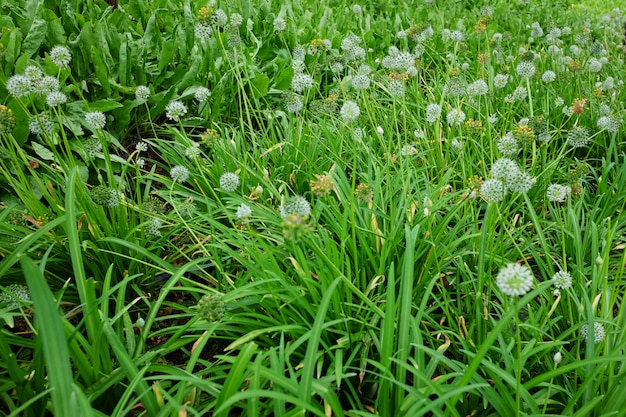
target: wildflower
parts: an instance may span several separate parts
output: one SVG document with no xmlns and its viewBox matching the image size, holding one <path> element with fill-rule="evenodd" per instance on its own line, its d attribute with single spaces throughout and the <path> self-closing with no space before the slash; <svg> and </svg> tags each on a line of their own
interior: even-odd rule
<svg viewBox="0 0 626 417">
<path fill-rule="evenodd" d="M 370 86 L 371 81 L 368 75 L 364 74 L 356 74 L 352 79 L 352 87 L 356 90 L 365 90 L 369 88 Z"/>
<path fill-rule="evenodd" d="M 593 73 L 597 73 L 601 71 L 602 69 L 602 62 L 595 58 L 590 58 L 587 64 L 588 68 L 589 71 Z"/>
<path fill-rule="evenodd" d="M 404 89 L 404 84 L 399 80 L 393 80 L 391 81 L 390 81 L 387 87 L 389 94 L 393 97 L 400 97 L 404 95 L 405 87 Z"/>
<path fill-rule="evenodd" d="M 150 96 L 151 93 L 149 88 L 146 86 L 141 85 L 143 86 L 138 86 L 135 91 L 135 96 L 138 101 L 143 101 L 147 100 Z"/>
<path fill-rule="evenodd" d="M 546 192 L 546 196 L 549 201 L 556 202 L 564 202 L 567 197 L 571 192 L 571 187 L 553 183 L 549 185 Z"/>
<path fill-rule="evenodd" d="M 300 111 L 304 106 L 299 96 L 298 96 L 294 94 L 287 96 L 285 99 L 285 107 L 288 112 L 292 113 L 296 113 Z"/>
<path fill-rule="evenodd" d="M 187 108 L 181 101 L 173 100 L 168 103 L 165 109 L 167 118 L 176 122 L 187 113 Z"/>
<path fill-rule="evenodd" d="M 199 23 L 195 25 L 194 30 L 195 37 L 201 40 L 206 40 L 211 38 L 213 34 L 213 29 L 209 24 L 203 23 Z"/>
<path fill-rule="evenodd" d="M 441 106 L 437 104 L 429 104 L 426 108 L 425 117 L 426 121 L 432 124 L 433 123 L 438 120 L 441 116 L 442 110 Z"/>
<path fill-rule="evenodd" d="M 458 77 L 452 77 L 444 87 L 444 94 L 451 96 L 460 96 L 466 93 L 466 86 L 464 82 Z"/>
<path fill-rule="evenodd" d="M 496 74 L 493 80 L 494 86 L 494 87 L 500 89 L 504 88 L 507 84 L 510 77 L 506 74 Z"/>
<path fill-rule="evenodd" d="M 511 132 L 509 132 L 501 138 L 497 143 L 498 148 L 503 155 L 508 156 L 514 155 L 518 153 L 520 149 L 519 145 L 517 141 Z"/>
<path fill-rule="evenodd" d="M 377 126 L 376 131 L 378 135 L 382 136 L 384 134 L 384 130 L 381 125 Z"/>
<path fill-rule="evenodd" d="M 102 112 L 98 111 L 92 111 L 94 112 L 89 112 L 85 114 L 85 121 L 88 127 L 92 129 L 92 130 L 96 130 L 103 129 L 106 123 L 106 116 Z"/>
<path fill-rule="evenodd" d="M 542 37 L 544 33 L 543 30 L 538 22 L 534 22 L 531 26 L 531 37 L 536 38 Z"/>
<path fill-rule="evenodd" d="M 94 157 L 95 156 L 102 151 L 102 144 L 98 139 L 94 137 L 91 137 L 86 140 L 84 144 L 85 150 L 90 157 Z"/>
<path fill-rule="evenodd" d="M 404 144 L 400 151 L 400 155 L 403 156 L 412 156 L 416 154 L 417 154 L 417 149 L 413 146 L 408 144 Z"/>
<path fill-rule="evenodd" d="M 294 215 L 302 219 L 306 218 L 310 215 L 311 209 L 310 205 L 306 199 L 301 196 L 297 195 L 282 204 L 280 208 L 280 214 L 283 219 L 287 219 L 288 216 L 292 216 Z"/>
<path fill-rule="evenodd" d="M 103 185 L 99 185 L 92 188 L 90 192 L 91 199 L 95 204 L 109 208 L 114 208 L 119 206 L 119 193 L 114 189 Z"/>
<path fill-rule="evenodd" d="M 480 79 L 472 83 L 467 86 L 467 94 L 470 96 L 475 96 L 486 95 L 488 92 L 488 85 L 484 80 Z"/>
<path fill-rule="evenodd" d="M 194 97 L 197 102 L 202 103 L 208 100 L 211 95 L 211 91 L 208 88 L 204 87 L 198 87 L 194 95 Z"/>
<path fill-rule="evenodd" d="M 147 151 L 148 147 L 148 144 L 146 143 L 147 142 L 141 141 L 134 146 L 138 153 Z"/>
<path fill-rule="evenodd" d="M 547 71 L 545 71 L 542 75 L 542 81 L 545 83 L 550 83 L 556 80 L 556 75 L 553 71 L 549 70 Z"/>
<path fill-rule="evenodd" d="M 31 79 L 31 83 L 33 91 L 34 92 L 40 95 L 46 95 L 53 92 L 58 92 L 59 88 L 59 82 L 57 78 L 50 76 L 46 76 L 39 79 Z"/>
<path fill-rule="evenodd" d="M 51 91 L 46 97 L 46 102 L 48 106 L 53 107 L 58 106 L 67 102 L 67 96 L 63 93 L 59 91 Z"/>
<path fill-rule="evenodd" d="M 226 13 L 222 9 L 218 9 L 216 10 L 215 10 L 213 18 L 215 23 L 218 27 L 223 27 L 227 24 L 228 20 L 228 17 Z"/>
<path fill-rule="evenodd" d="M 153 217 L 147 223 L 145 227 L 145 231 L 146 237 L 153 238 L 160 237 L 161 235 L 162 222 L 159 218 Z"/>
<path fill-rule="evenodd" d="M 239 187 L 240 181 L 239 177 L 236 173 L 230 172 L 226 172 L 220 177 L 219 182 L 220 187 L 225 191 L 229 192 L 233 192 Z"/>
<path fill-rule="evenodd" d="M 532 177 L 528 173 L 524 172 L 520 172 L 516 177 L 505 184 L 506 187 L 513 192 L 523 193 L 527 193 L 532 187 L 535 183 L 536 179 Z"/>
<path fill-rule="evenodd" d="M 555 99 L 554 103 L 555 107 L 560 107 L 564 105 L 564 99 L 559 96 Z"/>
<path fill-rule="evenodd" d="M 603 324 L 598 322 L 593 322 L 593 330 L 590 335 L 587 324 L 583 324 L 580 329 L 581 335 L 584 340 L 588 340 L 588 337 L 592 337 L 595 343 L 601 343 L 605 338 L 605 330 Z"/>
<path fill-rule="evenodd" d="M 29 128 L 32 134 L 41 135 L 50 134 L 54 132 L 55 125 L 50 118 L 48 114 L 42 113 L 31 117 L 29 123 Z"/>
<path fill-rule="evenodd" d="M 206 320 L 209 322 L 216 322 L 221 319 L 224 315 L 226 310 L 224 301 L 222 299 L 221 295 L 215 294 L 207 294 L 200 299 L 198 303 L 198 313 L 201 318 Z"/>
<path fill-rule="evenodd" d="M 349 122 L 355 120 L 359 117 L 360 113 L 360 108 L 355 102 L 351 101 L 346 101 L 343 105 L 340 111 L 340 114 L 344 121 Z"/>
<path fill-rule="evenodd" d="M 533 63 L 528 61 L 521 61 L 516 68 L 516 71 L 520 77 L 524 78 L 528 78 L 532 77 L 535 73 L 536 69 Z"/>
<path fill-rule="evenodd" d="M 278 33 L 284 31 L 286 28 L 286 21 L 281 17 L 276 17 L 273 22 L 274 31 Z"/>
<path fill-rule="evenodd" d="M 602 130 L 606 130 L 613 133 L 618 131 L 622 123 L 622 119 L 612 115 L 604 116 L 600 117 L 597 121 L 597 127 Z"/>
<path fill-rule="evenodd" d="M 558 271 L 553 275 L 551 280 L 556 288 L 562 290 L 572 287 L 572 277 L 568 272 L 564 271 Z"/>
<path fill-rule="evenodd" d="M 602 103 L 599 107 L 598 111 L 601 116 L 609 116 L 611 112 L 611 110 L 610 106 L 604 103 Z"/>
<path fill-rule="evenodd" d="M 242 24 L 243 20 L 243 17 L 238 13 L 232 13 L 230 17 L 230 25 L 234 27 L 238 27 Z"/>
<path fill-rule="evenodd" d="M 17 98 L 28 96 L 32 91 L 31 79 L 23 75 L 12 75 L 7 81 L 6 88 L 10 94 Z"/>
<path fill-rule="evenodd" d="M 491 124 L 496 124 L 499 119 L 497 114 L 493 113 L 488 116 L 488 123 Z"/>
<path fill-rule="evenodd" d="M 452 125 L 459 126 L 464 122 L 466 117 L 464 112 L 463 111 L 459 109 L 453 108 L 448 113 L 446 117 L 446 120 L 449 125 Z"/>
<path fill-rule="evenodd" d="M 511 263 L 501 269 L 496 278 L 496 284 L 503 293 L 509 296 L 520 296 L 526 294 L 530 289 L 533 283 L 533 277 L 532 273 L 528 267 L 515 263 Z"/>
<path fill-rule="evenodd" d="M 57 67 L 62 68 L 67 68 L 71 60 L 71 54 L 68 48 L 64 46 L 59 45 L 52 48 L 50 52 L 50 59 Z"/>
<path fill-rule="evenodd" d="M 326 174 L 322 175 L 314 174 L 316 179 L 310 181 L 311 192 L 317 196 L 320 197 L 329 195 L 334 189 L 335 184 L 330 175 Z"/>
<path fill-rule="evenodd" d="M 367 202 L 372 202 L 374 194 L 372 187 L 368 184 L 364 183 L 360 183 L 356 188 L 354 193 L 356 198 L 360 201 Z"/>
<path fill-rule="evenodd" d="M 291 84 L 294 91 L 300 93 L 305 90 L 310 89 L 313 85 L 313 79 L 310 75 L 302 73 L 298 73 L 293 76 Z"/>
<path fill-rule="evenodd" d="M 31 300 L 30 296 L 30 292 L 27 286 L 16 284 L 9 284 L 0 294 L 0 304 L 5 304 L 5 307 L 10 310 L 18 307 L 20 303 L 28 302 Z"/>
<path fill-rule="evenodd" d="M 186 182 L 190 174 L 189 171 L 186 167 L 179 165 L 177 165 L 172 168 L 170 172 L 171 179 L 175 182 L 181 183 Z"/>
<path fill-rule="evenodd" d="M 246 204 L 242 203 L 238 208 L 236 212 L 236 216 L 238 220 L 244 221 L 249 217 L 252 215 L 252 211 L 250 207 Z"/>
<path fill-rule="evenodd" d="M 567 132 L 567 142 L 573 147 L 582 147 L 586 145 L 589 141 L 590 137 L 589 132 L 585 127 L 580 126 L 576 126 Z"/>
<path fill-rule="evenodd" d="M 187 158 L 193 159 L 199 156 L 200 154 L 200 146 L 199 144 L 194 142 L 190 146 L 185 149 L 185 154 Z"/>
<path fill-rule="evenodd" d="M 503 200 L 506 192 L 506 190 L 503 182 L 498 179 L 493 178 L 487 180 L 481 185 L 480 189 L 480 193 L 483 198 L 489 203 L 494 202 L 499 202 Z"/>
<path fill-rule="evenodd" d="M 507 186 L 512 182 L 519 176 L 520 172 L 519 168 L 516 163 L 512 160 L 508 158 L 501 158 L 493 162 L 491 172 L 493 177 L 502 181 Z"/>
</svg>

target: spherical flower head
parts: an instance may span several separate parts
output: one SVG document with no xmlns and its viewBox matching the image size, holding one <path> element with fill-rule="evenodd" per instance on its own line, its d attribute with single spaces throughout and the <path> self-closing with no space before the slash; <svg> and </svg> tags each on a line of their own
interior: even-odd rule
<svg viewBox="0 0 626 417">
<path fill-rule="evenodd" d="M 590 138 L 589 131 L 584 127 L 580 126 L 576 126 L 567 132 L 567 141 L 569 145 L 576 148 L 585 146 L 589 142 Z"/>
<path fill-rule="evenodd" d="M 313 85 L 313 79 L 310 75 L 303 73 L 298 73 L 293 76 L 291 85 L 295 92 L 300 93 L 305 90 L 310 89 Z"/>
<path fill-rule="evenodd" d="M 27 96 L 33 91 L 31 80 L 29 77 L 22 75 L 12 75 L 7 81 L 6 87 L 9 93 L 15 97 L 19 98 Z"/>
<path fill-rule="evenodd" d="M 229 20 L 230 20 L 230 25 L 234 27 L 238 27 L 242 24 L 243 20 L 243 18 L 241 14 L 237 13 L 232 13 Z"/>
<path fill-rule="evenodd" d="M 16 308 L 22 303 L 31 301 L 30 292 L 27 286 L 16 284 L 9 284 L 0 294 L 0 305 L 4 304 L 5 308 L 11 310 Z"/>
<path fill-rule="evenodd" d="M 358 74 L 353 77 L 353 78 L 351 82 L 354 89 L 359 91 L 368 89 L 370 86 L 371 81 L 368 75 L 366 74 Z"/>
<path fill-rule="evenodd" d="M 441 116 L 442 110 L 441 106 L 437 104 L 432 103 L 428 105 L 427 105 L 425 113 L 425 118 L 427 122 L 432 124 L 433 123 L 438 120 Z"/>
<path fill-rule="evenodd" d="M 29 123 L 29 128 L 32 134 L 41 135 L 50 134 L 54 132 L 55 126 L 54 122 L 50 118 L 48 114 L 42 113 L 42 114 L 31 116 Z"/>
<path fill-rule="evenodd" d="M 146 86 L 141 85 L 143 86 L 138 86 L 135 91 L 135 96 L 138 101 L 143 101 L 147 100 L 150 96 L 151 94 L 150 89 Z"/>
<path fill-rule="evenodd" d="M 186 167 L 179 165 L 177 165 L 172 168 L 170 172 L 170 175 L 173 181 L 180 183 L 186 182 L 190 174 L 188 169 Z"/>
<path fill-rule="evenodd" d="M 489 89 L 488 85 L 484 80 L 480 79 L 475 81 L 467 86 L 467 94 L 470 96 L 478 96 L 485 95 L 487 94 Z"/>
<path fill-rule="evenodd" d="M 290 113 L 296 113 L 303 109 L 304 106 L 302 101 L 299 96 L 293 94 L 286 97 L 284 102 L 286 110 Z"/>
<path fill-rule="evenodd" d="M 601 61 L 595 58 L 590 58 L 587 65 L 588 65 L 588 70 L 593 73 L 597 73 L 601 71 L 603 65 Z"/>
<path fill-rule="evenodd" d="M 346 101 L 343 105 L 340 111 L 341 117 L 347 122 L 355 120 L 359 117 L 360 113 L 360 108 L 355 102 L 351 101 Z"/>
<path fill-rule="evenodd" d="M 194 159 L 201 155 L 199 154 L 201 153 L 199 144 L 194 142 L 190 146 L 185 149 L 185 154 L 187 158 Z"/>
<path fill-rule="evenodd" d="M 569 194 L 571 193 L 571 187 L 558 184 L 550 184 L 547 189 L 546 193 L 546 197 L 547 197 L 549 201 L 556 202 L 564 202 Z"/>
<path fill-rule="evenodd" d="M 51 107 L 55 107 L 66 103 L 67 101 L 67 96 L 63 93 L 59 91 L 53 91 L 49 93 L 48 93 L 46 97 L 46 101 L 47 105 Z"/>
<path fill-rule="evenodd" d="M 201 318 L 206 320 L 212 323 L 219 321 L 224 315 L 226 311 L 226 307 L 221 295 L 215 294 L 207 294 L 200 299 L 198 303 L 198 313 Z"/>
<path fill-rule="evenodd" d="M 495 202 L 499 202 L 503 200 L 506 193 L 506 189 L 503 182 L 495 178 L 484 181 L 480 188 L 480 192 L 482 197 L 489 203 Z"/>
<path fill-rule="evenodd" d="M 114 189 L 103 185 L 99 185 L 92 188 L 90 193 L 92 201 L 96 204 L 102 206 L 109 208 L 114 208 L 119 206 L 119 193 Z"/>
<path fill-rule="evenodd" d="M 495 88 L 500 89 L 504 88 L 507 84 L 509 79 L 509 75 L 507 74 L 496 74 L 493 80 L 494 86 Z"/>
<path fill-rule="evenodd" d="M 138 153 L 145 152 L 148 150 L 148 144 L 142 140 L 135 145 L 135 149 L 136 149 Z"/>
<path fill-rule="evenodd" d="M 305 218 L 309 216 L 311 211 L 311 207 L 307 200 L 303 196 L 296 195 L 287 201 L 286 200 L 280 208 L 280 214 L 283 219 L 285 219 L 289 216 L 295 215 L 299 218 Z"/>
<path fill-rule="evenodd" d="M 516 162 L 508 158 L 501 158 L 493 162 L 491 172 L 493 177 L 502 181 L 508 186 L 509 183 L 513 181 L 519 176 L 520 172 L 519 168 Z"/>
<path fill-rule="evenodd" d="M 508 189 L 513 192 L 517 192 L 523 194 L 528 192 L 533 186 L 536 182 L 536 179 L 529 174 L 525 172 L 520 172 L 518 176 L 513 179 L 505 184 Z"/>
<path fill-rule="evenodd" d="M 446 117 L 446 120 L 449 125 L 453 125 L 458 126 L 462 125 L 465 120 L 466 116 L 464 112 L 463 111 L 459 109 L 453 108 L 448 113 Z"/>
<path fill-rule="evenodd" d="M 496 283 L 499 289 L 505 294 L 509 296 L 520 296 L 526 294 L 531 289 L 533 282 L 533 275 L 528 267 L 515 263 L 511 263 L 501 269 L 496 278 Z"/>
<path fill-rule="evenodd" d="M 195 100 L 200 103 L 206 102 L 208 100 L 212 93 L 211 92 L 208 88 L 204 87 L 198 87 L 194 95 Z"/>
<path fill-rule="evenodd" d="M 85 114 L 85 122 L 88 127 L 93 130 L 99 130 L 104 128 L 106 123 L 106 116 L 102 112 L 98 111 L 92 111 L 94 112 L 89 112 Z"/>
<path fill-rule="evenodd" d="M 226 172 L 220 177 L 219 182 L 220 187 L 225 191 L 229 192 L 233 192 L 239 187 L 240 181 L 239 177 L 236 173 L 230 172 Z"/>
<path fill-rule="evenodd" d="M 557 271 L 552 277 L 552 282 L 557 289 L 563 290 L 572 287 L 572 278 L 570 274 L 566 271 Z"/>
<path fill-rule="evenodd" d="M 542 75 L 542 81 L 545 83 L 550 83 L 556 80 L 556 73 L 550 70 L 546 70 Z"/>
<path fill-rule="evenodd" d="M 236 212 L 236 216 L 238 220 L 244 221 L 245 220 L 252 215 L 252 209 L 247 205 L 243 203 L 238 207 L 238 208 Z"/>
<path fill-rule="evenodd" d="M 404 95 L 405 89 L 404 84 L 399 80 L 393 80 L 388 83 L 388 84 L 387 88 L 389 93 L 392 97 L 400 97 Z"/>
<path fill-rule="evenodd" d="M 520 147 L 517 141 L 511 132 L 509 132 L 504 136 L 497 142 L 497 146 L 501 153 L 506 156 L 511 156 L 516 154 L 520 151 Z"/>
<path fill-rule="evenodd" d="M 166 113 L 166 117 L 171 120 L 177 122 L 188 112 L 187 108 L 182 102 L 177 100 L 173 100 L 168 103 L 165 109 Z"/>
<path fill-rule="evenodd" d="M 273 22 L 274 31 L 278 33 L 283 31 L 286 29 L 287 25 L 285 19 L 281 17 L 276 17 Z"/>
<path fill-rule="evenodd" d="M 156 238 L 161 236 L 162 221 L 158 218 L 154 217 L 155 218 L 151 218 L 146 224 L 145 227 L 145 231 L 146 237 L 151 238 Z"/>
<path fill-rule="evenodd" d="M 57 67 L 62 68 L 67 68 L 71 60 L 71 53 L 68 48 L 64 46 L 59 45 L 52 48 L 50 52 L 50 59 Z"/>
<path fill-rule="evenodd" d="M 622 119 L 614 115 L 610 115 L 608 116 L 604 116 L 600 117 L 597 121 L 597 127 L 602 130 L 605 130 L 609 132 L 613 133 L 617 132 L 620 128 L 622 124 Z"/>
<path fill-rule="evenodd" d="M 593 338 L 595 343 L 601 343 L 605 338 L 605 330 L 603 324 L 598 322 L 594 322 L 593 331 L 589 333 L 588 325 L 584 323 L 581 327 L 581 335 L 584 340 L 588 340 L 589 336 Z"/>
<path fill-rule="evenodd" d="M 52 92 L 58 92 L 60 85 L 58 79 L 55 77 L 50 76 L 46 76 L 36 80 L 31 79 L 33 91 L 40 95 L 44 95 L 48 94 Z"/>
<path fill-rule="evenodd" d="M 194 33 L 196 38 L 202 40 L 206 40 L 211 38 L 213 34 L 213 29 L 209 24 L 203 23 L 199 23 L 195 25 L 194 29 Z"/>
</svg>

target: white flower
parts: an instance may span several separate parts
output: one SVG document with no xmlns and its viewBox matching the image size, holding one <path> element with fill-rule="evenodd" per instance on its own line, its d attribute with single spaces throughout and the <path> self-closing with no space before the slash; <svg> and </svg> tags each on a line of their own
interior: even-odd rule
<svg viewBox="0 0 626 417">
<path fill-rule="evenodd" d="M 559 352 L 558 352 L 554 355 L 553 360 L 556 365 L 558 365 L 562 360 L 562 354 Z"/>
<path fill-rule="evenodd" d="M 165 109 L 167 118 L 176 122 L 178 122 L 187 112 L 187 107 L 180 101 L 175 100 L 169 102 Z"/>
<path fill-rule="evenodd" d="M 71 60 L 71 54 L 68 48 L 59 45 L 52 48 L 50 52 L 50 59 L 57 67 L 62 68 L 67 68 Z"/>
<path fill-rule="evenodd" d="M 283 219 L 291 215 L 295 215 L 301 218 L 308 217 L 310 214 L 311 209 L 310 205 L 306 199 L 302 196 L 296 195 L 289 200 L 283 203 L 283 204 L 280 208 L 280 214 Z"/>
<path fill-rule="evenodd" d="M 89 127 L 93 130 L 103 129 L 106 123 L 106 116 L 102 112 L 98 111 L 92 111 L 94 112 L 89 112 L 85 114 L 85 121 L 88 127 Z"/>
<path fill-rule="evenodd" d="M 208 88 L 204 87 L 198 87 L 194 95 L 195 100 L 201 103 L 207 101 L 210 96 L 211 96 L 211 92 Z"/>
<path fill-rule="evenodd" d="M 224 191 L 231 192 L 235 191 L 239 187 L 240 183 L 239 177 L 236 173 L 230 172 L 225 172 L 220 178 L 219 182 L 220 186 Z"/>
<path fill-rule="evenodd" d="M 554 274 L 554 276 L 553 274 L 552 281 L 554 285 L 557 289 L 566 289 L 571 287 L 572 285 L 572 278 L 570 274 L 568 272 L 564 271 L 559 271 Z"/>
<path fill-rule="evenodd" d="M 251 208 L 247 205 L 243 203 L 237 208 L 236 215 L 239 220 L 244 220 L 251 216 L 252 212 Z"/>
<path fill-rule="evenodd" d="M 360 113 L 360 108 L 355 102 L 351 101 L 346 101 L 343 105 L 340 112 L 341 117 L 347 122 L 353 121 L 359 117 Z"/>
<path fill-rule="evenodd" d="M 172 168 L 170 172 L 170 175 L 173 181 L 180 183 L 186 182 L 190 174 L 188 169 L 186 167 L 179 165 L 177 165 Z"/>
<path fill-rule="evenodd" d="M 583 324 L 581 327 L 581 335 L 584 340 L 587 340 L 589 336 L 593 337 L 595 343 L 601 343 L 605 338 L 605 330 L 603 324 L 598 322 L 594 322 L 593 332 L 590 335 L 589 333 L 587 324 Z"/>
<path fill-rule="evenodd" d="M 531 270 L 525 266 L 515 263 L 511 263 L 501 269 L 496 278 L 496 284 L 503 293 L 510 296 L 520 296 L 526 294 L 530 289 L 533 283 L 533 276 Z"/>
<path fill-rule="evenodd" d="M 147 86 L 138 86 L 135 91 L 135 95 L 137 100 L 142 101 L 147 100 L 150 96 L 151 93 L 150 90 Z"/>
</svg>

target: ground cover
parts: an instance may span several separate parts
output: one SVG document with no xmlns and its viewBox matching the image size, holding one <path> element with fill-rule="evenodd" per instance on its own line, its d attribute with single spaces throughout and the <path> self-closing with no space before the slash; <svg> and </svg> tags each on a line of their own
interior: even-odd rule
<svg viewBox="0 0 626 417">
<path fill-rule="evenodd" d="M 600 2 L 361 2 L 205 2 L 160 0 L 105 2 L 14 0 L 2 3 L 0 46 L 0 298 L 0 414 L 9 416 L 82 415 L 410 416 L 525 415 L 618 416 L 626 414 L 624 292 L 626 175 L 623 68 L 626 46 L 624 12 Z"/>
</svg>

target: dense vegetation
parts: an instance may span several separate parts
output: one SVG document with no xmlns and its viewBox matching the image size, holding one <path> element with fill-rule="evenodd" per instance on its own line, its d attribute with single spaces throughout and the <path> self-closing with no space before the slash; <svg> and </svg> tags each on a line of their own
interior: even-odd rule
<svg viewBox="0 0 626 417">
<path fill-rule="evenodd" d="M 626 226 L 626 142 L 624 138 L 625 15 L 618 9 L 607 10 L 559 1 L 443 2 L 246 1 L 208 2 L 161 0 L 78 1 L 5 0 L 0 17 L 0 320 L 0 415 L 15 416 L 235 416 L 540 416 L 626 416 L 626 317 L 624 309 Z"/>
</svg>

